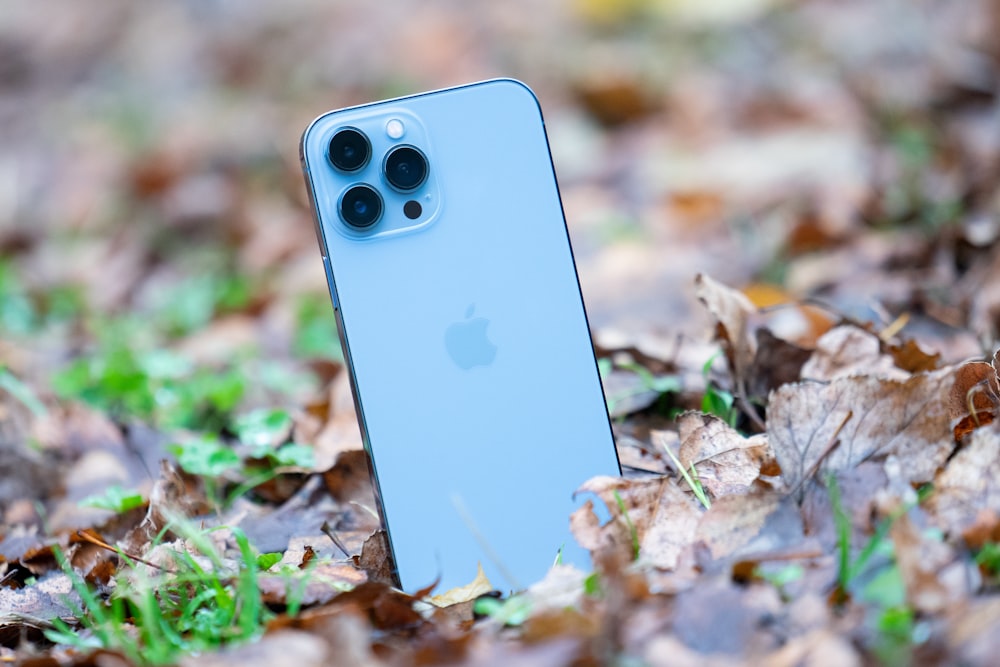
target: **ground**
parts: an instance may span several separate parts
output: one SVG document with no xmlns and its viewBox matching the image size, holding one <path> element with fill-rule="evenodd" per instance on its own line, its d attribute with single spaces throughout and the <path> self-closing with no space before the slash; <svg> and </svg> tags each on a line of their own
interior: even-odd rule
<svg viewBox="0 0 1000 667">
<path fill-rule="evenodd" d="M 562 0 L 499 3 L 425 2 L 77 2 L 52 0 L 0 8 L 0 658 L 30 664 L 469 664 L 991 664 L 1000 620 L 1000 429 L 1000 360 L 1000 4 L 994 1 Z M 595 562 L 589 573 L 559 566 L 521 595 L 495 599 L 481 580 L 462 590 L 395 591 L 386 582 L 384 550 L 299 165 L 298 136 L 312 118 L 329 109 L 495 76 L 514 76 L 534 87 L 542 106 L 625 477 L 579 481 L 611 514 L 603 523 L 588 505 L 567 519 Z"/>
</svg>

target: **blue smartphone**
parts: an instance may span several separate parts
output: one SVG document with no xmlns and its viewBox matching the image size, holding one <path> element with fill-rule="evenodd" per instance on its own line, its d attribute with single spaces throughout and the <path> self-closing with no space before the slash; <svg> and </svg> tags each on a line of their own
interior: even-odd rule
<svg viewBox="0 0 1000 667">
<path fill-rule="evenodd" d="M 301 158 L 315 214 L 316 227 L 382 521 L 387 530 L 397 584 L 410 591 L 440 579 L 439 591 L 473 581 L 480 563 L 494 587 L 518 590 L 540 579 L 557 559 L 589 568 L 589 554 L 575 543 L 568 526 L 576 487 L 592 476 L 621 474 L 539 104 L 533 92 L 519 81 L 499 79 L 329 112 L 316 119 L 302 135 Z"/>
</svg>

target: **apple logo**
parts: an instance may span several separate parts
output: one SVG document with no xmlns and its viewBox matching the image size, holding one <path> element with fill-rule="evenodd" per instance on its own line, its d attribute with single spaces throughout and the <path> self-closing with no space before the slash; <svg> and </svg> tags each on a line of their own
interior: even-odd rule
<svg viewBox="0 0 1000 667">
<path fill-rule="evenodd" d="M 468 370 L 476 366 L 487 366 L 493 363 L 498 347 L 488 338 L 487 329 L 490 321 L 483 317 L 473 317 L 476 304 L 471 304 L 466 311 L 465 320 L 454 323 L 448 327 L 445 333 L 445 346 L 452 360 L 462 369 Z"/>
</svg>

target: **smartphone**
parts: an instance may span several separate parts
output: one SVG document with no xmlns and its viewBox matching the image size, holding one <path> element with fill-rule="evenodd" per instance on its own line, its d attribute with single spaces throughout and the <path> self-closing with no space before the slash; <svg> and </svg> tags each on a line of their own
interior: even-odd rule
<svg viewBox="0 0 1000 667">
<path fill-rule="evenodd" d="M 540 579 L 557 560 L 590 568 L 589 554 L 574 542 L 568 517 L 580 502 L 573 492 L 591 476 L 621 474 L 539 104 L 531 89 L 516 80 L 493 80 L 329 112 L 316 119 L 304 132 L 300 148 L 305 178 L 314 209 L 317 233 L 380 514 L 388 535 L 397 585 L 410 591 L 439 580 L 438 591 L 466 584 L 476 577 L 479 564 L 496 589 L 518 590 Z"/>
</svg>

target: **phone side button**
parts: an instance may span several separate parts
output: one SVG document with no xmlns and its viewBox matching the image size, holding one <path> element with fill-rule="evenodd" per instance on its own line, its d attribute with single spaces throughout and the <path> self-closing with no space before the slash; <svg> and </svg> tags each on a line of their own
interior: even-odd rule
<svg viewBox="0 0 1000 667">
<path fill-rule="evenodd" d="M 328 256 L 323 256 L 322 259 L 328 287 L 334 309 L 339 311 L 339 303 L 337 297 L 337 293 Z"/>
</svg>

